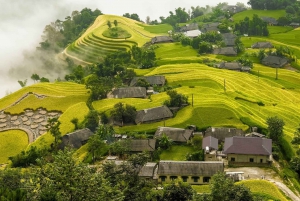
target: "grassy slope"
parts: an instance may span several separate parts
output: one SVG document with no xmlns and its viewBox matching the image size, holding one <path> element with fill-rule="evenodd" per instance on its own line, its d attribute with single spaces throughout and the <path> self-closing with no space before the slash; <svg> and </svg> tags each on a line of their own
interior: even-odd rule
<svg viewBox="0 0 300 201">
<path fill-rule="evenodd" d="M 173 29 L 171 25 L 167 24 L 152 25 L 138 24 L 143 27 L 144 27 L 145 30 L 151 33 L 159 34 L 163 35 L 167 35 L 169 30 L 172 30 Z"/>
<path fill-rule="evenodd" d="M 3 163 L 7 163 L 9 157 L 14 156 L 18 154 L 23 150 L 25 149 L 28 144 L 28 137 L 26 133 L 26 132 L 19 130 L 8 130 L 10 131 L 6 131 L 0 132 L 0 164 Z"/>
<path fill-rule="evenodd" d="M 191 146 L 176 145 L 172 145 L 170 149 L 162 151 L 161 155 L 160 156 L 160 160 L 169 160 L 184 161 L 186 159 L 186 155 L 195 151 L 195 149 Z"/>
<path fill-rule="evenodd" d="M 66 49 L 67 54 L 70 54 L 82 60 L 90 62 L 98 62 L 102 60 L 105 55 L 111 52 L 121 50 L 129 50 L 131 46 L 136 45 L 141 46 L 150 41 L 152 37 L 157 35 L 146 30 L 154 32 L 159 29 L 148 25 L 146 26 L 139 22 L 124 17 L 112 15 L 100 15 L 95 21 L 93 25 L 89 27 L 85 33 L 77 40 Z M 108 30 L 107 21 L 113 22 L 114 20 L 118 20 L 118 26 L 129 33 L 131 37 L 124 39 L 116 39 L 105 37 L 102 33 Z M 169 27 L 166 24 L 165 27 Z M 162 26 L 157 27 L 161 28 Z"/>
<path fill-rule="evenodd" d="M 238 22 L 242 20 L 246 17 L 249 17 L 251 19 L 254 14 L 256 14 L 260 17 L 272 17 L 276 19 L 277 19 L 286 15 L 286 14 L 285 10 L 248 10 L 241 12 L 234 15 L 233 16 L 234 22 Z"/>
</svg>

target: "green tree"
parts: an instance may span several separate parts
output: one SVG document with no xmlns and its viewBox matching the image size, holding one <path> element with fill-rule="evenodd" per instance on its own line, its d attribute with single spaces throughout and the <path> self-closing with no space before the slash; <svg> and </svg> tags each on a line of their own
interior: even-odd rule
<svg viewBox="0 0 300 201">
<path fill-rule="evenodd" d="M 19 83 L 21 87 L 25 87 L 27 83 L 27 79 L 23 80 L 25 81 L 18 80 L 18 84 Z"/>
<path fill-rule="evenodd" d="M 96 159 L 97 158 L 97 154 L 101 148 L 102 148 L 106 145 L 105 144 L 104 142 L 99 135 L 95 134 L 91 136 L 88 141 L 88 151 L 92 153 L 92 159 L 94 163 Z"/>
<path fill-rule="evenodd" d="M 71 121 L 71 122 L 74 126 L 74 130 L 77 130 L 78 128 L 78 122 L 79 122 L 78 118 L 73 118 Z"/>
<path fill-rule="evenodd" d="M 114 105 L 114 109 L 111 111 L 111 115 L 114 120 L 121 123 L 123 126 L 123 123 L 133 123 L 135 122 L 136 114 L 137 114 L 136 109 L 135 107 L 127 104 L 124 104 L 120 102 Z"/>
<path fill-rule="evenodd" d="M 164 200 L 173 201 L 185 201 L 192 200 L 194 192 L 194 191 L 190 184 L 180 181 L 173 181 L 169 184 L 165 184 L 163 192 L 164 190 L 163 196 Z"/>
<path fill-rule="evenodd" d="M 58 119 L 59 118 L 50 118 L 49 120 L 48 118 L 48 123 L 46 127 L 47 129 L 54 138 L 54 143 L 53 145 L 54 149 L 57 149 L 61 136 L 61 133 L 59 127 L 61 123 Z"/>
<path fill-rule="evenodd" d="M 172 139 L 170 139 L 164 132 L 162 135 L 158 140 L 158 146 L 163 149 L 168 149 L 172 146 L 173 142 Z"/>
<path fill-rule="evenodd" d="M 113 22 L 116 28 L 118 25 L 118 21 L 117 20 L 113 20 L 115 21 Z"/>
<path fill-rule="evenodd" d="M 279 145 L 280 145 L 281 142 L 283 137 L 283 128 L 285 124 L 283 120 L 276 116 L 272 117 L 268 117 L 266 121 L 266 123 L 268 126 L 268 131 L 269 131 L 268 135 L 273 141 L 275 143 Z"/>
<path fill-rule="evenodd" d="M 203 41 L 204 42 L 200 42 L 198 46 L 199 48 L 199 52 L 198 50 L 199 54 L 209 53 L 212 53 L 213 49 L 213 47 L 211 43 Z"/>
<path fill-rule="evenodd" d="M 32 74 L 31 79 L 35 82 L 39 80 L 40 80 L 40 78 L 38 74 Z"/>
<path fill-rule="evenodd" d="M 109 28 L 109 30 L 112 26 L 110 21 L 107 21 L 107 25 Z"/>
<path fill-rule="evenodd" d="M 48 78 L 42 77 L 40 78 L 40 82 L 50 82 L 50 80 Z"/>
<path fill-rule="evenodd" d="M 93 132 L 95 132 L 97 127 L 98 127 L 99 122 L 99 118 L 98 113 L 96 110 L 90 110 L 86 117 L 84 118 L 86 119 L 85 122 L 85 127 L 90 129 Z"/>
<path fill-rule="evenodd" d="M 300 175 L 300 156 L 296 156 L 292 158 L 290 162 L 290 164 L 291 168 L 295 171 Z"/>
<path fill-rule="evenodd" d="M 186 104 L 188 104 L 188 97 L 182 94 L 177 93 L 177 91 L 175 90 L 169 90 L 171 91 L 167 91 L 168 96 L 169 94 L 170 100 L 166 100 L 163 104 L 169 107 L 181 107 L 185 105 Z"/>
<path fill-rule="evenodd" d="M 141 78 L 137 80 L 136 86 L 141 87 L 149 87 L 150 86 L 149 81 L 148 83 L 145 79 Z"/>
<path fill-rule="evenodd" d="M 291 142 L 291 143 L 296 145 L 300 145 L 300 124 L 298 128 L 297 127 L 295 133 L 294 131 L 294 136 Z"/>
</svg>

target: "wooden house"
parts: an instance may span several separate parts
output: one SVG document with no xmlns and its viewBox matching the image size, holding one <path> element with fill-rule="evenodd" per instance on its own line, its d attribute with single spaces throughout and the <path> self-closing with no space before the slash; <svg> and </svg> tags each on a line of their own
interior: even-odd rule
<svg viewBox="0 0 300 201">
<path fill-rule="evenodd" d="M 253 44 L 252 44 L 251 48 L 256 49 L 271 48 L 275 47 L 271 44 L 273 43 L 267 42 L 257 42 Z"/>
<path fill-rule="evenodd" d="M 147 151 L 151 152 L 155 151 L 156 145 L 156 139 L 132 139 L 128 140 L 128 147 L 130 152 L 140 152 Z"/>
<path fill-rule="evenodd" d="M 237 56 L 237 52 L 235 48 L 233 47 L 224 47 L 220 48 L 217 48 L 213 50 L 213 54 L 221 55 L 230 56 Z"/>
<path fill-rule="evenodd" d="M 231 33 L 223 33 L 222 36 L 224 42 L 226 46 L 231 47 L 235 46 L 235 42 L 237 38 L 237 36 L 235 34 Z"/>
<path fill-rule="evenodd" d="M 180 28 L 180 32 L 185 32 L 195 30 L 199 30 L 199 27 L 197 23 L 190 23 L 192 24 L 187 24 L 181 27 Z"/>
<path fill-rule="evenodd" d="M 262 64 L 264 64 L 264 65 L 276 68 L 279 68 L 285 66 L 288 62 L 289 61 L 285 58 L 276 56 L 267 56 L 262 60 Z"/>
<path fill-rule="evenodd" d="M 137 83 L 139 79 L 143 79 L 147 82 L 152 86 L 157 85 L 157 86 L 161 86 L 165 85 L 166 81 L 165 76 L 155 75 L 157 76 L 148 76 L 138 77 L 134 77 L 131 81 L 130 86 L 136 86 Z"/>
<path fill-rule="evenodd" d="M 164 43 L 168 43 L 173 42 L 175 41 L 171 38 L 173 37 L 165 36 L 157 36 L 151 39 L 151 44 Z"/>
<path fill-rule="evenodd" d="M 243 137 L 233 136 L 235 137 L 230 137 L 225 139 L 224 148 L 223 154 L 227 154 L 228 162 L 229 164 L 242 165 L 255 165 L 253 166 L 264 165 L 269 164 L 272 160 L 272 141 L 271 139 L 255 137 Z"/>
<path fill-rule="evenodd" d="M 141 110 L 137 111 L 137 113 L 135 121 L 136 124 L 145 123 L 157 122 L 160 121 L 173 117 L 173 114 L 167 106 L 163 105 L 163 106 L 152 108 Z"/>
<path fill-rule="evenodd" d="M 125 87 L 123 88 L 118 88 L 114 89 L 111 93 L 109 93 L 107 97 L 110 98 L 122 99 L 123 98 L 145 98 L 146 96 L 146 88 L 144 87 Z"/>
<path fill-rule="evenodd" d="M 158 174 L 158 182 L 160 183 L 165 182 L 169 182 L 175 179 L 182 179 L 184 183 L 185 182 L 195 185 L 196 184 L 208 184 L 210 180 L 213 175 L 219 172 L 223 172 L 224 170 L 224 166 L 223 162 L 217 161 L 165 161 L 163 160 L 159 162 L 157 174 Z"/>
<path fill-rule="evenodd" d="M 219 142 L 224 142 L 226 137 L 240 136 L 244 136 L 244 133 L 242 129 L 233 128 L 219 127 L 209 127 L 205 132 L 205 137 L 210 136 L 211 136 L 218 139 Z"/>
<path fill-rule="evenodd" d="M 193 134 L 193 130 L 187 129 L 178 128 L 166 127 L 158 127 L 158 128 L 155 133 L 154 138 L 159 139 L 164 134 L 170 138 L 168 139 L 172 139 L 173 142 L 184 143 L 185 143 L 189 140 L 190 140 Z"/>
<path fill-rule="evenodd" d="M 94 133 L 87 128 L 79 130 L 78 130 L 68 134 L 64 135 L 61 139 L 61 143 L 59 144 L 59 148 L 62 149 L 63 149 L 67 146 L 78 149 L 79 148 L 83 145 L 87 143 L 88 140 L 93 134 Z"/>
<path fill-rule="evenodd" d="M 158 177 L 157 178 L 158 165 L 157 163 L 149 162 L 147 162 L 140 170 L 138 174 L 139 177 L 147 180 L 153 180 L 157 181 Z"/>
</svg>

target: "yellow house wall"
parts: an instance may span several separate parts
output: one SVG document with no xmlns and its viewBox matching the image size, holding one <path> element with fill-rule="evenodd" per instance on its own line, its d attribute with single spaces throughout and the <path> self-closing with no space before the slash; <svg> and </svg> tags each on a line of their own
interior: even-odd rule
<svg viewBox="0 0 300 201">
<path fill-rule="evenodd" d="M 194 181 L 193 177 L 195 176 L 188 176 L 187 183 L 195 185 L 196 183 L 196 185 L 199 184 L 208 184 L 208 182 L 203 182 L 203 178 L 207 176 L 197 176 L 199 177 L 198 182 L 194 182 Z M 158 181 L 160 183 L 162 183 L 167 182 L 167 183 L 172 181 L 171 176 L 175 176 L 177 175 L 160 175 Z M 164 176 L 166 177 L 164 182 L 162 181 L 160 176 Z M 183 180 L 181 176 L 177 176 L 177 180 L 178 179 L 179 179 Z M 185 174 L 184 176 L 186 176 Z"/>
<path fill-rule="evenodd" d="M 248 163 L 250 162 L 250 158 L 253 158 L 254 159 L 253 163 L 261 163 L 260 160 L 261 159 L 263 160 L 262 163 L 268 163 L 269 156 L 257 155 L 249 155 L 233 154 L 228 154 L 227 157 L 229 162 L 232 162 L 231 159 L 231 158 L 235 158 L 235 161 L 234 162 L 243 162 Z"/>
</svg>

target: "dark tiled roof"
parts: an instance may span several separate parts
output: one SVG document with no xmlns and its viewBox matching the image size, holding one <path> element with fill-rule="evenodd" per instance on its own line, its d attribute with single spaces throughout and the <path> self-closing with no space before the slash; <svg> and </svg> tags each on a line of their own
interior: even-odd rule
<svg viewBox="0 0 300 201">
<path fill-rule="evenodd" d="M 155 170 L 157 167 L 157 163 L 151 163 L 149 162 L 147 163 L 143 166 L 139 172 L 138 176 L 143 177 L 150 177 L 154 178 L 155 176 Z"/>
<path fill-rule="evenodd" d="M 261 155 L 271 155 L 272 153 L 272 139 L 253 137 L 240 137 L 236 136 L 234 137 L 226 138 L 225 141 L 224 148 L 224 152 L 222 153 L 229 154 L 242 154 Z"/>
<path fill-rule="evenodd" d="M 191 137 L 193 133 L 193 130 L 177 128 L 167 127 L 159 127 L 156 131 L 155 135 L 153 136 L 156 138 L 160 138 L 163 134 L 164 133 L 171 139 L 175 142 L 187 142 Z"/>
<path fill-rule="evenodd" d="M 184 32 L 194 30 L 198 30 L 198 28 L 199 28 L 197 23 L 193 23 L 191 24 L 187 24 L 182 27 L 180 27 L 180 32 Z"/>
<path fill-rule="evenodd" d="M 243 67 L 240 63 L 236 62 L 222 62 L 219 67 L 223 69 L 234 70 L 238 70 L 239 72 L 242 68 Z"/>
<path fill-rule="evenodd" d="M 129 147 L 130 151 L 135 152 L 152 151 L 156 150 L 155 149 L 156 141 L 156 139 L 143 139 L 139 140 L 135 139 L 137 140 L 130 140 L 128 141 L 129 145 Z"/>
<path fill-rule="evenodd" d="M 232 47 L 224 47 L 222 48 L 217 48 L 213 50 L 213 54 L 221 55 L 236 56 L 237 54 L 236 50 Z"/>
<path fill-rule="evenodd" d="M 124 88 L 118 88 L 113 90 L 108 96 L 110 98 L 145 98 L 146 96 L 146 88 L 144 87 L 126 87 Z"/>
<path fill-rule="evenodd" d="M 216 127 L 209 127 L 205 132 L 205 137 L 210 136 L 217 138 L 219 141 L 223 141 L 224 143 L 225 138 L 228 137 L 239 136 L 243 136 L 244 134 L 243 130 L 241 129 L 234 128 Z"/>
<path fill-rule="evenodd" d="M 137 111 L 137 115 L 135 120 L 136 124 L 143 123 L 147 122 L 158 121 L 169 118 L 173 117 L 173 114 L 167 106 L 161 106 L 159 107 L 146 109 Z"/>
<path fill-rule="evenodd" d="M 288 60 L 285 58 L 280 57 L 276 56 L 267 56 L 262 60 L 262 64 L 266 65 L 267 66 L 276 67 L 274 68 L 281 67 L 282 67 L 288 63 Z"/>
<path fill-rule="evenodd" d="M 273 45 L 269 42 L 257 42 L 255 43 L 250 47 L 255 48 L 273 48 Z"/>
<path fill-rule="evenodd" d="M 219 161 L 160 161 L 158 165 L 158 175 L 169 175 L 180 176 L 178 175 L 185 176 L 197 176 L 201 175 L 206 176 L 212 176 L 218 172 L 222 172 L 224 171 L 224 167 L 223 162 Z"/>
<path fill-rule="evenodd" d="M 164 85 L 165 83 L 165 76 L 145 76 L 143 77 L 134 77 L 131 82 L 130 85 L 131 86 L 135 86 L 138 80 L 140 79 L 144 79 L 151 85 Z"/>
<path fill-rule="evenodd" d="M 67 134 L 63 136 L 62 136 L 61 140 L 62 140 L 61 144 L 59 146 L 60 149 L 62 149 L 66 146 L 70 146 L 77 149 L 78 148 L 79 148 L 86 143 L 90 136 L 91 136 L 94 134 L 87 128 L 79 130 L 78 130 L 74 132 Z"/>
<path fill-rule="evenodd" d="M 202 149 L 206 149 L 206 147 L 212 148 L 216 150 L 218 150 L 218 139 L 215 138 L 211 136 L 206 136 L 208 137 L 203 138 L 202 143 Z"/>
<path fill-rule="evenodd" d="M 231 33 L 223 33 L 222 35 L 224 42 L 226 46 L 235 46 L 235 41 L 237 37 L 235 34 Z"/>
<path fill-rule="evenodd" d="M 167 36 L 157 36 L 151 39 L 151 41 L 152 44 L 158 43 L 173 42 L 174 41 L 171 37 Z"/>
</svg>

